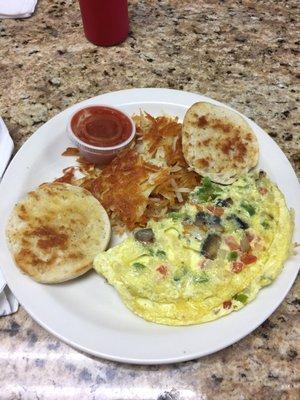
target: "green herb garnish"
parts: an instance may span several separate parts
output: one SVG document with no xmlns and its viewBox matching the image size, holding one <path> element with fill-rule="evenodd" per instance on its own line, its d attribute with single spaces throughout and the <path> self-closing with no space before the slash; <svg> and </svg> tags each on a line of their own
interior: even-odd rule
<svg viewBox="0 0 300 400">
<path fill-rule="evenodd" d="M 142 269 L 146 268 L 144 264 L 137 262 L 136 262 L 132 264 L 133 267 L 138 270 L 144 270 Z"/>
<path fill-rule="evenodd" d="M 176 282 L 180 281 L 187 273 L 188 271 L 187 267 L 183 264 L 181 267 L 177 268 L 177 269 L 174 274 L 173 279 Z"/>
<path fill-rule="evenodd" d="M 236 251 L 233 251 L 229 252 L 228 256 L 228 260 L 230 261 L 234 261 L 237 260 L 238 256 L 238 253 Z"/>
<path fill-rule="evenodd" d="M 251 216 L 253 216 L 255 213 L 255 207 L 252 205 L 248 203 L 244 202 L 242 202 L 241 205 L 241 207 L 245 209 L 249 214 Z"/>
<path fill-rule="evenodd" d="M 235 300 L 240 302 L 244 304 L 247 302 L 248 298 L 248 296 L 242 293 L 238 293 L 240 294 L 236 294 L 233 298 Z"/>
<path fill-rule="evenodd" d="M 175 221 L 184 219 L 188 219 L 191 217 L 187 214 L 185 213 L 175 212 L 177 211 L 172 211 L 168 213 L 168 217 L 172 218 Z"/>
<path fill-rule="evenodd" d="M 211 180 L 209 179 L 211 178 L 205 177 L 204 176 L 202 183 L 202 187 L 207 189 L 211 189 L 213 188 L 213 184 Z"/>
<path fill-rule="evenodd" d="M 265 229 L 269 229 L 270 227 L 270 226 L 269 222 L 265 221 L 264 220 L 261 224 Z"/>
<path fill-rule="evenodd" d="M 207 202 L 215 199 L 222 190 L 219 186 L 213 183 L 212 182 L 208 177 L 204 177 L 202 182 L 202 186 L 196 191 L 196 194 L 200 202 Z"/>
<path fill-rule="evenodd" d="M 165 258 L 166 256 L 166 252 L 162 250 L 157 250 L 156 255 L 157 256 L 161 258 Z"/>
<path fill-rule="evenodd" d="M 193 282 L 197 284 L 201 283 L 205 283 L 209 281 L 209 279 L 206 273 L 201 273 L 203 274 L 197 274 L 193 276 Z"/>
</svg>

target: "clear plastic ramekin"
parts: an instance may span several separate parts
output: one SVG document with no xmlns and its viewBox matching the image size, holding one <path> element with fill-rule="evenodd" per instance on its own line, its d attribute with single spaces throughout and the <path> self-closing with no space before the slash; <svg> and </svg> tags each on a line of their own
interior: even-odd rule
<svg viewBox="0 0 300 400">
<path fill-rule="evenodd" d="M 136 132 L 135 124 L 131 117 L 119 108 L 108 105 L 102 104 L 92 104 L 78 109 L 70 116 L 67 126 L 67 133 L 71 141 L 79 150 L 80 155 L 88 161 L 95 164 L 100 165 L 105 165 L 109 163 L 119 152 L 125 148 L 130 145 L 135 136 Z M 71 123 L 74 116 L 79 112 L 85 109 L 92 107 L 103 107 L 111 109 L 119 112 L 129 119 L 128 120 L 131 122 L 132 130 L 130 136 L 126 140 L 122 142 L 117 145 L 109 147 L 101 147 L 93 145 L 86 143 L 77 137 L 73 131 Z"/>
</svg>

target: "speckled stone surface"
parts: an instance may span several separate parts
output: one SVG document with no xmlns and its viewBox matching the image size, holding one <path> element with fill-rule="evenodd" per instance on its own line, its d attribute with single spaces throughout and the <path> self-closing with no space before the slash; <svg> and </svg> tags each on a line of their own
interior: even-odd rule
<svg viewBox="0 0 300 400">
<path fill-rule="evenodd" d="M 126 42 L 117 47 L 99 48 L 86 41 L 83 34 L 78 3 L 72 0 L 40 0 L 35 15 L 27 20 L 0 20 L 0 114 L 9 128 L 17 149 L 42 124 L 58 112 L 77 102 L 104 92 L 134 87 L 166 87 L 202 93 L 232 106 L 253 119 L 272 136 L 285 153 L 300 177 L 299 94 L 299 73 L 296 68 L 299 57 L 299 8 L 297 0 L 260 1 L 136 0 L 129 1 L 131 32 Z M 300 363 L 299 280 L 277 311 L 259 328 L 238 343 L 213 355 L 194 361 L 168 366 L 130 366 L 89 357 L 67 346 L 38 326 L 22 308 L 14 315 L 0 319 L 0 400 L 27 399 L 174 400 L 215 399 L 249 400 L 256 399 L 298 399 L 300 391 Z"/>
</svg>

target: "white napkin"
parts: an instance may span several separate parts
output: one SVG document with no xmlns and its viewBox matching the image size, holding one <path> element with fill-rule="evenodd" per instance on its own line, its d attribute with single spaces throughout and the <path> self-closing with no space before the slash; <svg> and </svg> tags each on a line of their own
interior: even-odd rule
<svg viewBox="0 0 300 400">
<path fill-rule="evenodd" d="M 8 315 L 14 313 L 18 310 L 18 302 L 6 284 L 0 270 L 0 317 Z"/>
<path fill-rule="evenodd" d="M 0 181 L 3 174 L 8 163 L 13 150 L 13 142 L 5 125 L 1 117 L 0 118 Z M 18 309 L 18 303 L 17 301 L 7 286 L 5 281 L 0 270 L 0 317 L 16 312 Z"/>
<path fill-rule="evenodd" d="M 18 302 L 8 287 L 7 285 L 0 294 L 0 317 L 2 316 L 6 316 L 16 312 L 17 311 L 19 306 Z"/>
<path fill-rule="evenodd" d="M 36 4 L 38 0 L 0 0 L 0 19 L 7 18 L 26 18 L 31 16 L 35 9 Z"/>
</svg>

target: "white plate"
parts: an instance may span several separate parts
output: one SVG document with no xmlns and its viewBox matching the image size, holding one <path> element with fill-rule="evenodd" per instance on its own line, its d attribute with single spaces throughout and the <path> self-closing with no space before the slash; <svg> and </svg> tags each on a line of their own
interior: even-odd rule
<svg viewBox="0 0 300 400">
<path fill-rule="evenodd" d="M 141 109 L 155 115 L 166 113 L 182 118 L 187 108 L 196 101 L 209 101 L 215 104 L 221 104 L 201 95 L 166 89 L 132 89 L 101 95 L 78 104 L 60 113 L 37 130 L 22 147 L 11 163 L 0 186 L 0 215 L 6 217 L 1 219 L 0 228 L 0 263 L 9 286 L 20 302 L 34 319 L 47 330 L 76 348 L 97 356 L 117 361 L 144 364 L 168 363 L 188 360 L 215 352 L 239 340 L 256 328 L 275 310 L 285 297 L 296 277 L 299 263 L 299 256 L 294 256 L 289 259 L 278 279 L 270 286 L 260 291 L 257 299 L 238 312 L 234 312 L 222 319 L 201 325 L 185 327 L 171 327 L 149 323 L 131 313 L 123 304 L 115 290 L 93 271 L 82 277 L 64 284 L 52 285 L 41 285 L 20 273 L 11 258 L 6 245 L 4 230 L 8 214 L 16 202 L 29 191 L 41 183 L 61 175 L 62 169 L 70 165 L 73 158 L 60 156 L 67 146 L 71 145 L 65 133 L 68 116 L 77 108 L 98 103 L 116 106 L 131 114 Z M 300 209 L 300 190 L 297 178 L 285 155 L 268 135 L 254 123 L 248 120 L 257 135 L 261 153 L 259 166 L 268 172 L 270 178 L 276 182 L 285 195 L 289 206 L 296 210 L 296 223 L 295 240 L 300 241 L 299 221 Z"/>
</svg>

